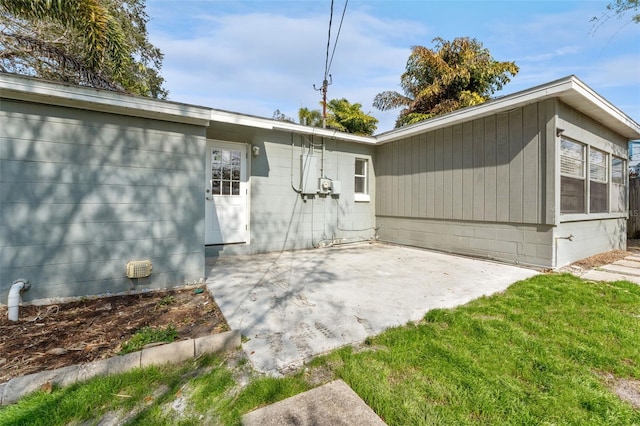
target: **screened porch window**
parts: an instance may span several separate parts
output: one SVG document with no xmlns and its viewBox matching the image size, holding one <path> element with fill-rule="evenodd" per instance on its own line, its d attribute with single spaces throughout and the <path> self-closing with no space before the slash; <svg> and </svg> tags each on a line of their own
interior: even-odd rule
<svg viewBox="0 0 640 426">
<path fill-rule="evenodd" d="M 612 155 L 611 162 L 611 212 L 625 212 L 627 203 L 626 198 L 625 176 L 626 178 L 626 163 L 624 159 Z"/>
<path fill-rule="evenodd" d="M 589 179 L 590 183 L 589 194 L 590 206 L 589 213 L 599 213 L 608 212 L 608 182 L 609 172 L 608 165 L 609 163 L 608 154 L 594 148 L 589 148 Z"/>
<path fill-rule="evenodd" d="M 561 159 L 560 169 L 561 173 L 561 213 L 586 213 L 585 196 L 586 189 L 585 184 L 585 154 L 586 148 L 583 144 L 563 139 L 561 141 L 561 151 L 560 155 Z"/>
</svg>

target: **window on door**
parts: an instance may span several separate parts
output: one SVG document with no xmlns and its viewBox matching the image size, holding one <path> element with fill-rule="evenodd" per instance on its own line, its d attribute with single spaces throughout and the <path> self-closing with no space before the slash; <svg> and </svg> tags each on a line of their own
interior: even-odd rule
<svg viewBox="0 0 640 426">
<path fill-rule="evenodd" d="M 240 183 L 241 151 L 212 148 L 211 165 L 211 187 L 212 195 L 219 195 L 223 196 L 240 195 Z"/>
</svg>

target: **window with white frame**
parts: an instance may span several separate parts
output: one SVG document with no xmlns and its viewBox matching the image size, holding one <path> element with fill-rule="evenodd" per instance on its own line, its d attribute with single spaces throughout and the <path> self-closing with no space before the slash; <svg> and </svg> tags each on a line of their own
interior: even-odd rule
<svg viewBox="0 0 640 426">
<path fill-rule="evenodd" d="M 626 167 L 626 163 L 624 159 L 612 155 L 611 162 L 611 212 L 625 212 L 627 203 L 626 198 L 626 172 L 625 174 Z"/>
<path fill-rule="evenodd" d="M 608 212 L 608 191 L 609 171 L 608 166 L 609 162 L 609 158 L 608 154 L 600 150 L 590 147 L 589 150 L 589 206 L 589 213 L 601 213 Z"/>
<path fill-rule="evenodd" d="M 610 153 L 586 144 L 563 138 L 560 144 L 560 161 L 561 183 L 560 193 L 562 214 L 598 214 L 614 212 L 626 212 L 626 187 L 625 160 Z"/>
<path fill-rule="evenodd" d="M 586 146 L 582 144 L 564 139 L 561 142 L 560 158 L 561 186 L 560 190 L 561 194 L 561 213 L 586 213 L 585 197 L 586 189 L 585 169 L 586 150 Z"/>
<path fill-rule="evenodd" d="M 354 197 L 355 201 L 368 201 L 370 200 L 368 184 L 368 159 L 355 158 L 354 185 Z"/>
</svg>

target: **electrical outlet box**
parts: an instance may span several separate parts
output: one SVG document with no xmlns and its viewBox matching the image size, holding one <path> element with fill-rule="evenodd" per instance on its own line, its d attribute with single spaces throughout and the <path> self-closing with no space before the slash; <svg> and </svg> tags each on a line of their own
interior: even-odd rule
<svg viewBox="0 0 640 426">
<path fill-rule="evenodd" d="M 326 194 L 330 192 L 331 192 L 331 179 L 321 178 L 319 180 L 319 191 L 317 191 L 321 194 Z"/>
<path fill-rule="evenodd" d="M 341 182 L 339 181 L 331 180 L 331 191 L 332 195 L 340 195 L 341 191 Z"/>
</svg>

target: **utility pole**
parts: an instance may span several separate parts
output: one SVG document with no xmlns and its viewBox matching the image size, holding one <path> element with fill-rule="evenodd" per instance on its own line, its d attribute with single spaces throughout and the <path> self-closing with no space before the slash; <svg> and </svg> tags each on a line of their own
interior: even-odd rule
<svg viewBox="0 0 640 426">
<path fill-rule="evenodd" d="M 322 104 L 323 108 L 322 113 L 322 127 L 326 129 L 327 110 L 326 105 L 327 107 L 327 96 L 328 86 L 332 84 L 332 79 L 331 74 L 328 74 L 329 80 L 325 78 L 322 85 L 320 89 L 316 88 L 315 83 L 313 86 L 314 90 L 321 91 L 322 95 Z"/>
</svg>

